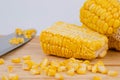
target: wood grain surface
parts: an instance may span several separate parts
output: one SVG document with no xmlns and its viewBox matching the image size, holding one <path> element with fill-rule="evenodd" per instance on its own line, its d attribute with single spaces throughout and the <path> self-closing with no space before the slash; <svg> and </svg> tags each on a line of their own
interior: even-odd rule
<svg viewBox="0 0 120 80">
<path fill-rule="evenodd" d="M 43 74 L 39 75 L 35 75 L 29 74 L 31 73 L 23 70 L 22 69 L 22 63 L 18 64 L 15 64 L 11 63 L 11 60 L 12 58 L 21 57 L 25 55 L 31 55 L 33 60 L 33 61 L 37 62 L 41 62 L 40 61 L 44 59 L 42 58 L 47 58 L 51 60 L 63 60 L 66 58 L 55 57 L 57 56 L 52 56 L 44 54 L 39 44 L 39 39 L 40 38 L 36 37 L 35 38 L 25 45 L 5 55 L 0 57 L 0 58 L 4 58 L 5 59 L 5 63 L 4 65 L 0 65 L 0 80 L 1 80 L 2 73 L 3 74 L 8 74 L 7 70 L 7 66 L 12 65 L 14 66 L 14 73 L 17 73 L 19 75 L 20 79 L 21 80 L 55 80 L 55 78 L 53 77 L 49 77 Z M 98 75 L 102 77 L 102 80 L 120 80 L 120 52 L 109 50 L 107 56 L 101 59 L 95 59 L 90 61 L 93 63 L 94 63 L 98 61 L 98 60 L 102 60 L 105 64 L 107 68 L 111 70 L 115 70 L 119 72 L 119 75 L 116 77 L 111 77 L 107 75 L 96 73 L 87 72 L 87 74 L 85 75 L 77 75 L 77 74 L 74 76 L 69 76 L 64 73 L 63 72 L 64 80 L 92 80 L 92 77 L 96 75 Z"/>
</svg>

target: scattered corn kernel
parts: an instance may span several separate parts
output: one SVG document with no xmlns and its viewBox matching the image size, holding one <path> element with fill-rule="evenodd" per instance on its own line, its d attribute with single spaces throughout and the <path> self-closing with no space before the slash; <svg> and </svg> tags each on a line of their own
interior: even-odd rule
<svg viewBox="0 0 120 80">
<path fill-rule="evenodd" d="M 23 64 L 22 69 L 29 71 L 32 67 L 33 65 L 33 61 L 29 60 L 25 60 Z"/>
<path fill-rule="evenodd" d="M 23 56 L 23 60 L 31 60 L 31 56 L 29 55 L 25 56 Z"/>
<path fill-rule="evenodd" d="M 95 73 L 98 71 L 98 66 L 95 64 L 96 65 L 92 66 L 92 72 Z"/>
<path fill-rule="evenodd" d="M 47 75 L 50 76 L 55 76 L 56 72 L 56 70 L 54 69 L 48 69 Z"/>
<path fill-rule="evenodd" d="M 22 35 L 23 34 L 23 30 L 19 28 L 16 28 L 15 33 L 18 35 Z"/>
<path fill-rule="evenodd" d="M 19 80 L 19 76 L 16 74 L 10 73 L 8 77 L 9 77 L 9 80 Z"/>
<path fill-rule="evenodd" d="M 118 75 L 118 72 L 116 71 L 109 70 L 108 73 L 109 76 L 113 76 L 113 77 Z"/>
<path fill-rule="evenodd" d="M 76 72 L 79 74 L 86 74 L 87 66 L 87 65 L 83 63 L 81 64 L 80 65 L 80 66 L 77 70 Z"/>
<path fill-rule="evenodd" d="M 15 45 L 16 45 L 20 44 L 24 42 L 24 38 L 23 38 L 17 37 L 19 38 L 13 38 L 9 40 L 9 43 Z"/>
<path fill-rule="evenodd" d="M 95 76 L 94 75 L 93 80 L 101 80 L 103 79 L 99 76 Z"/>
<path fill-rule="evenodd" d="M 13 66 L 8 66 L 8 72 L 13 72 Z"/>
<path fill-rule="evenodd" d="M 4 64 L 4 59 L 1 58 L 0 61 L 0 65 Z"/>
<path fill-rule="evenodd" d="M 98 71 L 103 74 L 106 74 L 107 72 L 107 68 L 106 70 L 105 66 L 98 66 Z"/>
<path fill-rule="evenodd" d="M 14 58 L 10 61 L 12 61 L 12 63 L 20 63 L 21 61 L 21 59 L 19 58 Z"/>
<path fill-rule="evenodd" d="M 39 75 L 40 74 L 40 70 L 37 68 L 33 68 L 30 70 L 31 74 L 35 75 Z"/>
<path fill-rule="evenodd" d="M 59 80 L 63 80 L 64 79 L 62 75 L 58 73 L 56 73 L 55 78 Z"/>
<path fill-rule="evenodd" d="M 67 72 L 67 74 L 71 76 L 75 75 L 75 69 L 73 67 L 71 70 L 70 68 Z"/>
<path fill-rule="evenodd" d="M 9 80 L 9 78 L 7 76 L 3 75 L 2 76 L 2 80 Z"/>
</svg>

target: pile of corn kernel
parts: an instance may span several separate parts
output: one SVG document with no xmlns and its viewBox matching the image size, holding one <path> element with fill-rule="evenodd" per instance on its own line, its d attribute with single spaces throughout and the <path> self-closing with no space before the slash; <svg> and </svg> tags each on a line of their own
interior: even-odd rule
<svg viewBox="0 0 120 80">
<path fill-rule="evenodd" d="M 62 74 L 60 73 L 63 72 L 70 76 L 75 76 L 73 75 L 78 74 L 80 75 L 85 74 L 89 71 L 93 73 L 98 73 L 105 74 L 110 76 L 114 76 L 113 77 L 118 75 L 118 72 L 117 71 L 109 70 L 107 69 L 102 61 L 98 61 L 98 62 L 92 65 L 90 62 L 91 61 L 85 60 L 86 61 L 80 60 L 78 60 L 74 58 L 72 58 L 62 61 L 61 62 L 56 60 L 57 61 L 53 60 L 55 61 L 51 61 L 46 58 L 44 59 L 39 63 L 34 62 L 31 58 L 31 56 L 27 55 L 28 56 L 24 56 L 21 58 L 14 58 L 10 61 L 15 64 L 22 63 L 22 68 L 24 71 L 28 71 L 32 74 L 35 75 L 39 75 L 43 73 L 44 73 L 48 76 L 52 76 L 56 78 L 56 79 L 63 80 L 64 78 Z M 13 66 L 8 66 L 8 70 L 9 74 L 8 76 L 4 75 L 2 76 L 2 80 L 19 80 L 19 76 L 16 74 L 12 73 L 13 71 Z M 94 75 L 93 80 L 101 80 L 103 79 L 99 76 L 95 76 Z M 0 59 L 0 64 L 4 64 L 4 60 L 2 59 Z"/>
<path fill-rule="evenodd" d="M 16 45 L 20 44 L 24 42 L 24 38 L 20 37 L 22 35 L 26 38 L 31 39 L 29 38 L 33 38 L 31 37 L 36 34 L 36 30 L 35 29 L 31 29 L 23 30 L 19 28 L 18 27 L 15 31 L 15 33 L 17 36 L 17 37 L 10 39 L 9 42 L 11 44 Z"/>
</svg>

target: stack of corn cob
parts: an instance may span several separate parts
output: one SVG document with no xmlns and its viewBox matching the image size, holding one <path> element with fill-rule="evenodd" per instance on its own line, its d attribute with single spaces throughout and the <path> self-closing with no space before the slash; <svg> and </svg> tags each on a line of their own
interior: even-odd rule
<svg viewBox="0 0 120 80">
<path fill-rule="evenodd" d="M 80 10 L 80 21 L 89 28 L 90 28 L 90 29 L 105 35 L 108 36 L 109 40 L 109 48 L 113 48 L 117 50 L 120 50 L 120 4 L 119 0 L 86 0 L 86 1 L 83 6 Z"/>
<path fill-rule="evenodd" d="M 56 23 L 51 27 L 47 29 L 42 31 L 40 35 L 40 41 L 42 48 L 45 53 L 59 56 L 64 57 L 70 58 L 70 57 L 86 59 L 93 59 L 97 57 L 103 57 L 106 55 L 108 47 L 109 45 L 109 48 L 113 48 L 117 50 L 120 50 L 120 10 L 120 2 L 117 0 L 86 0 L 86 1 L 83 6 L 80 10 L 80 19 L 83 24 L 81 27 L 76 25 L 66 23 L 62 22 L 58 22 Z M 108 42 L 107 40 L 108 37 Z"/>
</svg>

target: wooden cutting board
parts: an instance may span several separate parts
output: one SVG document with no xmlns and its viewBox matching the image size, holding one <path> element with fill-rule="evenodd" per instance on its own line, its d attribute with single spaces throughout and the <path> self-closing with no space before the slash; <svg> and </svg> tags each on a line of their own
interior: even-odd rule
<svg viewBox="0 0 120 80">
<path fill-rule="evenodd" d="M 47 58 L 51 60 L 63 60 L 66 58 L 62 58 L 54 56 L 47 55 L 43 53 L 41 48 L 39 44 L 39 39 L 40 38 L 36 37 L 35 38 L 25 45 L 5 55 L 0 58 L 4 58 L 5 59 L 5 63 L 4 65 L 0 65 L 0 80 L 1 80 L 1 75 L 3 74 L 7 74 L 7 66 L 11 65 L 14 66 L 14 72 L 12 73 L 17 73 L 19 75 L 20 79 L 21 80 L 55 80 L 54 77 L 49 77 L 42 74 L 40 75 L 35 75 L 29 74 L 31 73 L 23 70 L 22 69 L 22 63 L 18 64 L 15 64 L 11 63 L 11 59 L 14 58 L 21 57 L 27 55 L 31 55 L 33 60 L 37 62 L 39 62 L 45 58 Z M 102 80 L 120 80 L 120 52 L 116 52 L 111 50 L 109 50 L 107 56 L 102 59 L 95 59 L 90 62 L 94 63 L 98 61 L 98 60 L 102 60 L 105 64 L 107 68 L 111 70 L 115 70 L 119 72 L 119 75 L 116 77 L 111 77 L 107 75 L 96 73 L 87 72 L 87 74 L 85 75 L 77 75 L 77 74 L 74 76 L 69 76 L 64 73 L 63 74 L 63 75 L 65 79 L 66 80 L 92 80 L 92 77 L 96 75 L 101 76 L 102 78 Z M 1 46 L 3 46 L 2 44 Z"/>
</svg>

